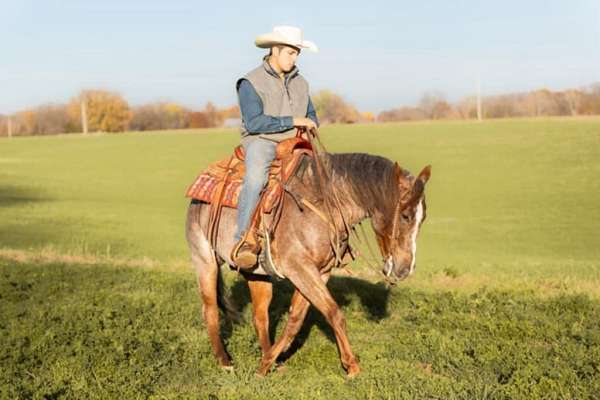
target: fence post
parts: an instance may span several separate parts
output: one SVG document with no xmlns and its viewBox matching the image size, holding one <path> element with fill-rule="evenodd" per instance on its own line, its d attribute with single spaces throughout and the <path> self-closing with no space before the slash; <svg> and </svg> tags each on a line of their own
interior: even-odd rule
<svg viewBox="0 0 600 400">
<path fill-rule="evenodd" d="M 81 100 L 81 119 L 83 131 L 84 135 L 88 133 L 88 129 L 87 110 L 86 100 L 85 98 Z"/>
<path fill-rule="evenodd" d="M 477 80 L 477 119 L 480 123 L 482 120 L 482 113 L 481 94 L 481 80 L 479 75 L 478 73 Z"/>
</svg>

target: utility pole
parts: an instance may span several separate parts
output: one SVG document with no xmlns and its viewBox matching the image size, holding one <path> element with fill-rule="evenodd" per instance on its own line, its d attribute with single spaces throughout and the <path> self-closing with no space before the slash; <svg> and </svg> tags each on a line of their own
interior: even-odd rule
<svg viewBox="0 0 600 400">
<path fill-rule="evenodd" d="M 12 121 L 11 116 L 8 116 L 7 119 L 7 134 L 10 139 L 12 136 Z"/>
<path fill-rule="evenodd" d="M 81 118 L 83 133 L 86 134 L 88 133 L 88 128 L 87 109 L 86 100 L 85 98 L 81 100 Z"/>
<path fill-rule="evenodd" d="M 481 122 L 483 117 L 482 116 L 481 92 L 481 81 L 479 73 L 477 76 L 477 118 L 479 122 Z"/>
</svg>

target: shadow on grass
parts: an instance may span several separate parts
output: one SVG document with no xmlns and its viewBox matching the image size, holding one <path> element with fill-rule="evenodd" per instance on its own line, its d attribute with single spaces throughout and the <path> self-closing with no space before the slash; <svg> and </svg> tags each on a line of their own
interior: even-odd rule
<svg viewBox="0 0 600 400">
<path fill-rule="evenodd" d="M 348 277 L 342 277 L 332 276 L 327 285 L 337 303 L 343 310 L 352 304 L 352 298 L 358 298 L 361 310 L 369 321 L 380 321 L 388 316 L 388 302 L 391 290 L 382 283 L 375 284 L 364 280 Z M 273 298 L 269 309 L 270 327 L 270 335 L 272 342 L 275 338 L 277 326 L 282 322 L 284 316 L 288 311 L 294 290 L 294 286 L 288 281 L 273 282 Z M 311 330 L 315 326 L 324 333 L 331 342 L 335 343 L 335 336 L 330 326 L 320 312 L 311 306 L 301 329 L 289 349 L 279 357 L 279 361 L 285 361 L 301 348 L 308 338 Z M 241 311 L 251 303 L 248 287 L 245 279 L 237 279 L 231 288 L 231 296 Z M 226 340 L 231 336 L 232 328 L 230 321 L 223 324 L 223 334 Z"/>
<path fill-rule="evenodd" d="M 0 185 L 0 207 L 7 207 L 35 202 L 51 201 L 53 200 L 33 188 L 10 185 Z"/>
</svg>

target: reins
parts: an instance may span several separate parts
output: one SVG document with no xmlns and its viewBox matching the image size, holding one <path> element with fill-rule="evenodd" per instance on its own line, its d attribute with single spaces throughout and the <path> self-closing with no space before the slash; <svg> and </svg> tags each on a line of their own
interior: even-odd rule
<svg viewBox="0 0 600 400">
<path fill-rule="evenodd" d="M 317 176 L 322 193 L 330 193 L 331 196 L 324 195 L 323 198 L 329 218 L 324 218 L 324 215 L 316 206 L 304 199 L 299 200 L 328 223 L 335 236 L 333 239 L 329 234 L 330 243 L 332 247 L 337 265 L 341 263 L 340 249 L 341 245 L 340 240 L 339 231 L 336 224 L 333 209 L 336 209 L 342 221 L 344 229 L 352 258 L 356 258 L 350 243 L 350 238 L 352 235 L 359 244 L 366 243 L 370 255 L 374 261 L 376 257 L 369 241 L 363 225 L 358 222 L 363 238 L 361 238 L 354 228 L 349 225 L 343 211 L 336 187 L 332 183 L 332 179 L 322 164 L 321 154 L 327 152 L 321 140 L 318 130 L 314 128 L 309 131 L 306 131 L 308 139 L 313 149 L 316 168 Z M 359 251 L 357 256 L 361 257 L 367 266 L 372 269 L 378 269 Z"/>
</svg>

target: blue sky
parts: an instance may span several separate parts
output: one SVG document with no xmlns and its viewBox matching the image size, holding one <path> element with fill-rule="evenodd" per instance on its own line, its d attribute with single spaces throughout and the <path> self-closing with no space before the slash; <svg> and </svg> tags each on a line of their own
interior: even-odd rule
<svg viewBox="0 0 600 400">
<path fill-rule="evenodd" d="M 297 64 L 314 92 L 326 88 L 339 93 L 361 110 L 377 112 L 398 106 L 416 104 L 425 91 L 438 90 L 452 101 L 473 93 L 480 73 L 484 95 L 546 87 L 558 90 L 600 81 L 600 0 L 440 1 L 316 1 L 286 2 L 232 1 L 70 0 L 0 0 L 0 113 L 10 113 L 47 102 L 64 103 L 83 89 L 98 88 L 118 91 L 133 105 L 154 101 L 174 101 L 199 110 L 210 100 L 221 107 L 236 103 L 234 81 L 258 64 L 264 52 L 253 45 L 255 35 L 270 31 L 273 25 L 288 24 L 303 27 L 306 39 L 316 42 L 320 49 L 318 54 L 303 52 Z"/>
</svg>

